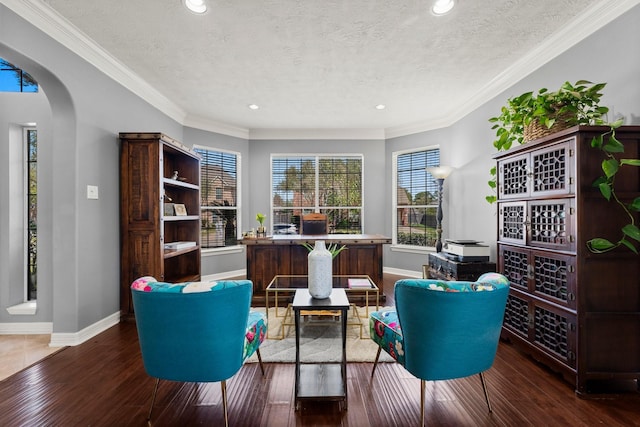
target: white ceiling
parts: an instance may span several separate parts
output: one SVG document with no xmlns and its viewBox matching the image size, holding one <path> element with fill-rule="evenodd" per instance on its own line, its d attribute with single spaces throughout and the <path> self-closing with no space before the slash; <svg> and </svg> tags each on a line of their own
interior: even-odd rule
<svg viewBox="0 0 640 427">
<path fill-rule="evenodd" d="M 388 137 L 446 126 L 602 26 L 633 6 L 639 0 L 457 0 L 457 7 L 447 16 L 437 17 L 430 13 L 431 0 L 207 0 L 209 11 L 200 17 L 186 10 L 180 0 L 0 0 L 181 123 L 233 135 L 260 137 L 276 130 L 378 130 Z M 248 104 L 259 104 L 259 110 L 249 110 Z M 376 110 L 376 104 L 386 104 L 385 110 Z"/>
</svg>

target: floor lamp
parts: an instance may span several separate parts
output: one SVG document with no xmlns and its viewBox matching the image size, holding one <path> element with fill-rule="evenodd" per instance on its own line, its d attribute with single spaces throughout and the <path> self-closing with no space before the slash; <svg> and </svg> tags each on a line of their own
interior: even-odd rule
<svg viewBox="0 0 640 427">
<path fill-rule="evenodd" d="M 442 225 L 443 213 L 442 209 L 443 187 L 444 180 L 448 177 L 453 170 L 453 168 L 449 166 L 436 166 L 434 167 L 427 167 L 426 170 L 434 179 L 438 186 L 438 205 L 437 212 L 436 237 L 437 235 L 436 244 L 436 252 L 441 252 L 442 248 L 442 242 L 441 238 L 442 234 Z"/>
</svg>

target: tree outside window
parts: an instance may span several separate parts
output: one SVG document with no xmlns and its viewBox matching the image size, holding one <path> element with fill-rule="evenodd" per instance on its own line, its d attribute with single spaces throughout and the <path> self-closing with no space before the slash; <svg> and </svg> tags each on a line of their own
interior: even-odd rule
<svg viewBox="0 0 640 427">
<path fill-rule="evenodd" d="M 193 148 L 201 157 L 201 245 L 203 249 L 237 245 L 238 191 L 238 172 L 239 154 L 213 150 L 201 147 Z"/>
<path fill-rule="evenodd" d="M 308 213 L 317 212 L 327 214 L 330 234 L 362 234 L 362 156 L 327 155 L 315 156 L 272 156 L 272 213 L 274 234 L 300 233 L 300 217 Z"/>
<path fill-rule="evenodd" d="M 38 83 L 26 72 L 10 63 L 2 58 L 0 58 L 0 92 L 38 92 Z"/>
<path fill-rule="evenodd" d="M 434 247 L 436 240 L 436 223 L 438 188 L 431 175 L 426 171 L 427 167 L 440 165 L 439 148 L 399 153 L 394 153 L 394 164 L 396 171 L 394 175 L 396 192 L 395 203 L 394 244 L 424 247 Z"/>
</svg>

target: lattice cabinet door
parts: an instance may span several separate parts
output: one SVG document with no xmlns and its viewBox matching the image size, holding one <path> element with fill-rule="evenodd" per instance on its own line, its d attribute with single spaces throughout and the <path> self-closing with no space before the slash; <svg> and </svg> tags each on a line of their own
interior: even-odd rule
<svg viewBox="0 0 640 427">
<path fill-rule="evenodd" d="M 527 244 L 533 246 L 561 250 L 575 251 L 575 240 L 574 229 L 576 220 L 575 209 L 575 199 L 571 198 L 553 199 L 538 201 L 528 201 L 528 215 L 526 224 L 528 229 Z"/>
<path fill-rule="evenodd" d="M 576 368 L 576 336 L 577 324 L 575 315 L 548 304 L 537 301 L 533 301 L 531 314 L 533 319 L 534 339 L 533 341 L 536 346 L 540 347 L 563 363 L 572 368 Z"/>
<path fill-rule="evenodd" d="M 498 161 L 498 196 L 500 200 L 519 198 L 528 196 L 530 193 L 530 156 L 529 154 L 521 154 L 523 155 L 514 156 L 502 161 Z"/>
<path fill-rule="evenodd" d="M 535 347 L 539 348 L 547 355 L 564 365 L 574 369 L 576 365 L 576 315 L 572 312 L 563 310 L 545 302 L 532 297 L 528 294 L 512 288 L 508 297 L 503 326 L 507 330 L 525 340 Z"/>
<path fill-rule="evenodd" d="M 530 265 L 532 289 L 533 294 L 549 301 L 566 307 L 572 310 L 576 310 L 577 306 L 576 271 L 576 257 L 572 256 L 549 252 L 533 250 L 530 256 L 531 263 Z"/>
<path fill-rule="evenodd" d="M 531 152 L 531 175 L 532 179 L 531 190 L 531 196 L 538 197 L 543 197 L 574 194 L 575 190 L 575 136 L 569 139 L 542 149 Z"/>
<path fill-rule="evenodd" d="M 557 144 L 527 153 L 513 156 L 498 162 L 498 196 L 500 200 L 506 200 L 530 197 L 537 197 L 560 196 L 572 194 L 575 190 L 575 138 L 570 138 Z"/>
<path fill-rule="evenodd" d="M 575 210 L 575 200 L 571 198 L 557 199 L 510 202 L 500 203 L 498 208 L 499 222 L 499 241 L 507 243 L 525 245 L 558 250 L 575 251 L 575 245 L 576 239 L 574 233 L 576 219 Z"/>
<path fill-rule="evenodd" d="M 552 252 L 535 250 L 507 245 L 499 245 L 499 270 L 510 280 L 511 286 L 555 304 L 561 305 L 571 310 L 576 310 L 576 257 Z"/>
<path fill-rule="evenodd" d="M 500 203 L 498 208 L 499 224 L 499 241 L 524 245 L 527 241 L 527 203 L 523 201 L 524 202 L 510 202 Z"/>
</svg>

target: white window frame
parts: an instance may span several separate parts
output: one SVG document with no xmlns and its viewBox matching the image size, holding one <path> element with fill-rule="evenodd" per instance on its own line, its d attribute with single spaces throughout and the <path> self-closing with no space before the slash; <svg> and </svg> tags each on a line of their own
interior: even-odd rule
<svg viewBox="0 0 640 427">
<path fill-rule="evenodd" d="M 242 250 L 242 246 L 239 242 L 242 236 L 242 196 L 242 157 L 240 152 L 208 146 L 194 144 L 192 148 L 196 149 L 229 154 L 236 156 L 236 172 L 237 176 L 236 183 L 236 238 L 238 241 L 236 245 L 212 248 L 202 248 L 201 255 L 204 256 L 213 255 L 223 253 L 234 253 Z M 202 215 L 202 205 L 201 208 L 200 215 Z"/>
<path fill-rule="evenodd" d="M 327 206 L 319 206 L 319 197 L 320 183 L 318 166 L 320 158 L 337 158 L 341 159 L 348 158 L 359 158 L 361 163 L 361 193 L 360 195 L 361 203 L 359 207 L 353 206 L 330 206 L 331 209 L 360 209 L 360 234 L 364 234 L 364 225 L 365 203 L 364 197 L 365 193 L 365 162 L 363 153 L 272 153 L 270 157 L 270 212 L 271 218 L 275 218 L 273 201 L 274 197 L 273 190 L 273 160 L 280 158 L 298 158 L 302 157 L 315 158 L 315 195 L 314 206 L 292 207 L 293 209 L 308 210 L 312 210 L 316 213 L 328 208 Z M 271 229 L 272 234 L 274 225 L 272 220 Z"/>
<path fill-rule="evenodd" d="M 433 150 L 438 150 L 440 158 L 440 145 L 434 145 L 397 151 L 392 153 L 392 225 L 392 249 L 398 251 L 414 252 L 423 253 L 435 251 L 435 246 L 423 246 L 403 244 L 398 243 L 398 157 L 405 154 L 415 153 Z M 437 207 L 437 204 L 433 205 L 421 205 L 417 207 Z M 429 173 L 425 170 L 425 174 Z"/>
</svg>

